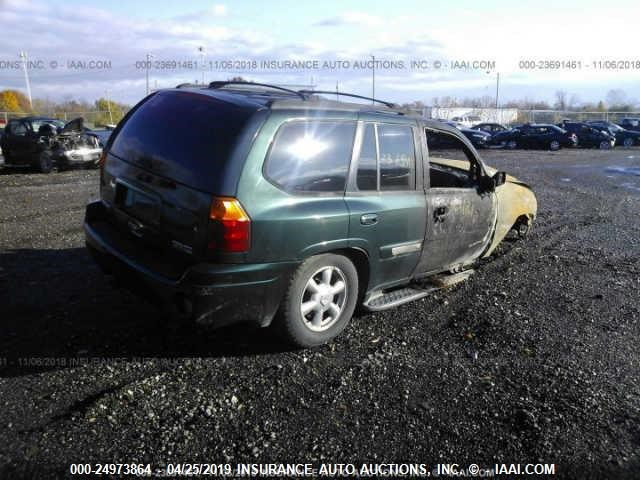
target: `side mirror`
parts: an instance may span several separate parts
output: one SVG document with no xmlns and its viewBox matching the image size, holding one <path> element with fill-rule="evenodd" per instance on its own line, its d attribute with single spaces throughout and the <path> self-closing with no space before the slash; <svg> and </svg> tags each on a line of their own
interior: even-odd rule
<svg viewBox="0 0 640 480">
<path fill-rule="evenodd" d="M 502 185 L 506 182 L 506 173 L 502 171 L 499 171 L 494 174 L 492 178 L 494 187 L 498 187 Z"/>
</svg>

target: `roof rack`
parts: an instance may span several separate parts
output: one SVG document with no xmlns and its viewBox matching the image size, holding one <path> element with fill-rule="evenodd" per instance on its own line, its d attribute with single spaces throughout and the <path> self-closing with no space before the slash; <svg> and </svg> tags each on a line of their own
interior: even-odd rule
<svg viewBox="0 0 640 480">
<path fill-rule="evenodd" d="M 218 89 L 230 85 L 244 85 L 261 87 L 265 87 L 295 95 L 299 97 L 304 100 L 307 100 L 307 96 L 301 91 L 293 90 L 275 85 L 269 84 L 252 82 L 242 81 L 213 81 L 209 83 L 209 88 Z"/>
<path fill-rule="evenodd" d="M 322 94 L 329 95 L 336 95 L 368 100 L 382 104 L 390 108 L 398 108 L 396 104 L 389 102 L 369 97 L 359 95 L 340 92 L 335 91 L 317 90 L 299 90 L 299 93 L 306 95 Z"/>
<path fill-rule="evenodd" d="M 181 88 L 200 87 L 204 87 L 204 85 L 202 84 L 184 83 L 182 83 L 178 85 L 174 88 L 180 89 Z"/>
</svg>

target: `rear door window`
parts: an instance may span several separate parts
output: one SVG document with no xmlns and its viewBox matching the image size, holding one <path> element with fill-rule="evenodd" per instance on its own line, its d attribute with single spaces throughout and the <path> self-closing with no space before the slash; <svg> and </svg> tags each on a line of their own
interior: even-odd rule
<svg viewBox="0 0 640 480">
<path fill-rule="evenodd" d="M 285 124 L 279 129 L 267 159 L 265 170 L 266 177 L 282 189 L 291 192 L 344 192 L 351 156 L 356 127 L 356 122 L 310 121 L 294 121 Z"/>
</svg>

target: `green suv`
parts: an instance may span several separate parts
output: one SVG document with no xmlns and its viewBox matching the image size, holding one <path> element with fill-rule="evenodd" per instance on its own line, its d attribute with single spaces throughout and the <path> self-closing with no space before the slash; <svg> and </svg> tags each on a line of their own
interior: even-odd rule
<svg viewBox="0 0 640 480">
<path fill-rule="evenodd" d="M 132 290 L 162 301 L 164 306 L 203 325 L 219 326 L 244 321 L 275 328 L 290 342 L 299 346 L 322 345 L 344 330 L 358 305 L 371 312 L 396 307 L 467 276 L 479 259 L 488 256 L 511 229 L 526 233 L 536 215 L 536 199 L 529 187 L 509 176 L 485 166 L 472 145 L 458 130 L 442 123 L 411 116 L 387 102 L 349 103 L 326 99 L 325 92 L 295 91 L 262 84 L 235 82 L 214 82 L 208 86 L 184 86 L 152 93 L 133 108 L 113 132 L 101 158 L 100 200 L 87 206 L 84 226 L 87 246 L 104 271 Z"/>
</svg>

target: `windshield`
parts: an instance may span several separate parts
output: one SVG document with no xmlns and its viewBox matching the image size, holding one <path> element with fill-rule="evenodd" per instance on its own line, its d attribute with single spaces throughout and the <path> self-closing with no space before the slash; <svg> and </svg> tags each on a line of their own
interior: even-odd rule
<svg viewBox="0 0 640 480">
<path fill-rule="evenodd" d="M 34 132 L 38 132 L 40 128 L 44 125 L 51 125 L 57 128 L 63 128 L 65 124 L 65 123 L 59 120 L 51 119 L 38 119 L 40 120 L 35 120 L 31 121 L 32 128 Z"/>
</svg>

